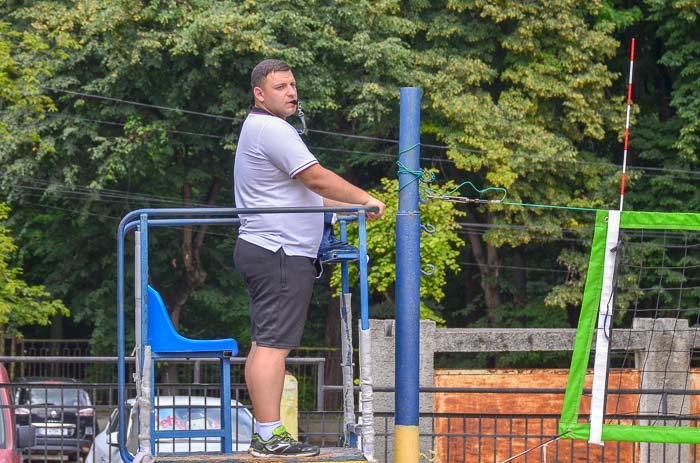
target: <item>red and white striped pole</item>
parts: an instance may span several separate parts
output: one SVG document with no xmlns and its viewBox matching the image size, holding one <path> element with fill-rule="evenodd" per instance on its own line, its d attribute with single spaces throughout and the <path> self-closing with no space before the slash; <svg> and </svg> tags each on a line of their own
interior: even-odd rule
<svg viewBox="0 0 700 463">
<path fill-rule="evenodd" d="M 628 89 L 627 109 L 626 118 L 624 142 L 623 162 L 621 180 L 620 205 L 620 211 L 624 210 L 623 209 L 627 164 L 628 142 L 629 138 L 630 118 L 632 99 L 632 81 L 635 44 L 635 38 L 632 38 L 631 45 L 630 64 L 629 68 Z"/>
</svg>

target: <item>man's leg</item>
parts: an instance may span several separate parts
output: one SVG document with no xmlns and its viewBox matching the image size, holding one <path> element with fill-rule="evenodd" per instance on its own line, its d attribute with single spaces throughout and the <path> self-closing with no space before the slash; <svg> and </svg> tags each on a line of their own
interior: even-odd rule
<svg viewBox="0 0 700 463">
<path fill-rule="evenodd" d="M 292 348 L 300 344 L 315 276 L 311 258 L 295 256 L 287 256 L 282 249 L 274 253 L 239 239 L 233 259 L 246 282 L 251 302 L 251 335 L 254 340 L 245 365 L 245 378 L 257 422 L 248 452 L 257 457 L 286 456 L 310 456 L 319 454 L 319 447 L 296 441 L 280 422 L 280 408 L 285 376 L 285 360 Z"/>
<path fill-rule="evenodd" d="M 254 345 L 245 365 L 245 376 L 246 382 L 253 406 L 256 421 L 266 423 L 280 420 L 280 407 L 284 384 L 285 372 L 285 360 L 289 353 L 290 349 L 280 349 Z"/>
<path fill-rule="evenodd" d="M 251 402 L 254 403 L 254 391 L 252 385 L 252 381 L 250 378 L 251 374 L 250 373 L 251 368 L 255 354 L 256 348 L 256 343 L 254 340 L 251 344 L 251 348 L 247 356 L 245 366 L 244 372 L 245 380 Z"/>
</svg>

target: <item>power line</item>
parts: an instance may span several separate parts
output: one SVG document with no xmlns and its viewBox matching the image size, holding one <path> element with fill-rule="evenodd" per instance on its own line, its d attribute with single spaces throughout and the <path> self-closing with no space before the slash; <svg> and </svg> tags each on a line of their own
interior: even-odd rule
<svg viewBox="0 0 700 463">
<path fill-rule="evenodd" d="M 556 273 L 569 273 L 565 270 L 561 270 L 524 266 L 519 266 L 497 265 L 496 268 L 503 269 L 507 269 L 533 271 Z M 52 205 L 28 201 L 24 201 L 23 204 L 37 207 L 45 209 L 55 210 L 72 213 L 76 213 L 76 210 Z M 81 211 L 79 214 L 110 219 L 118 222 L 121 218 L 100 213 L 96 213 L 87 211 Z M 205 234 L 211 236 L 228 237 L 230 234 L 218 233 L 210 230 L 206 230 Z M 478 267 L 478 264 L 470 262 L 456 262 L 461 266 L 469 266 Z M 182 230 L 185 227 L 172 227 L 170 228 Z"/>
<path fill-rule="evenodd" d="M 109 97 L 90 93 L 73 91 L 64 89 L 60 89 L 44 86 L 39 87 L 43 89 L 59 93 L 63 93 L 81 97 L 108 101 L 136 106 L 180 113 L 223 120 L 239 123 L 243 122 L 243 119 L 209 113 L 178 108 L 138 102 L 136 101 Z"/>
<path fill-rule="evenodd" d="M 121 104 L 127 104 L 142 107 L 174 112 L 229 121 L 238 123 L 242 123 L 244 119 L 205 112 L 139 102 L 138 101 L 109 97 L 91 93 L 68 90 L 45 86 L 39 86 L 43 89 L 59 93 L 64 93 L 82 97 L 114 102 Z M 324 135 L 343 137 L 353 139 L 371 141 L 375 141 L 385 143 L 398 144 L 400 140 L 387 138 L 350 134 L 314 129 L 308 129 L 308 132 Z M 420 147 L 444 150 L 448 150 L 452 149 L 458 151 L 479 154 L 486 154 L 487 152 L 483 150 L 422 143 Z M 198 134 L 203 136 L 217 137 L 216 135 L 206 134 Z M 622 167 L 612 164 L 611 165 L 620 168 Z"/>
<path fill-rule="evenodd" d="M 217 139 L 224 139 L 225 137 L 223 136 L 205 133 L 197 132 L 186 131 L 174 129 L 164 129 L 166 132 L 171 133 L 181 134 L 195 136 Z M 118 126 L 123 128 L 127 125 L 124 123 L 110 121 L 106 121 L 97 119 L 84 118 L 75 116 L 74 118 L 78 120 L 97 123 L 105 125 Z"/>
<path fill-rule="evenodd" d="M 59 93 L 64 93 L 76 96 L 114 102 L 121 104 L 127 104 L 136 106 L 180 113 L 229 121 L 237 123 L 242 123 L 244 119 L 204 112 L 166 106 L 143 103 L 131 100 L 110 97 L 84 92 L 80 92 L 43 86 L 39 87 L 43 89 Z M 307 129 L 308 132 L 341 137 L 371 141 L 376 141 L 386 143 L 398 144 L 399 140 L 384 138 L 349 134 L 313 129 Z M 448 149 L 448 147 L 439 147 L 443 149 Z"/>
<path fill-rule="evenodd" d="M 91 198 L 96 201 L 118 203 L 125 201 L 130 202 L 139 202 L 149 204 L 156 203 L 170 206 L 183 204 L 181 198 L 145 194 L 113 189 L 103 189 L 88 187 L 80 185 L 70 185 L 33 177 L 19 176 L 6 173 L 0 174 L 0 178 L 6 177 L 19 180 L 11 183 L 12 188 L 37 193 L 41 196 L 47 193 L 69 198 Z M 501 224 L 466 222 L 456 222 L 461 227 L 455 231 L 459 234 L 475 233 L 482 235 L 493 229 L 500 230 L 518 230 L 535 233 L 548 232 L 558 232 L 575 235 L 581 233 L 589 236 L 593 230 L 590 226 L 583 229 L 573 229 L 560 227 L 548 228 L 532 225 Z M 577 239 L 558 237 L 556 241 L 564 242 L 585 243 L 590 242 L 590 239 L 581 238 Z M 192 207 L 207 207 L 211 205 L 200 202 L 193 202 Z M 23 185 L 18 181 L 27 183 Z"/>
<path fill-rule="evenodd" d="M 23 185 L 16 182 L 11 185 L 19 189 L 42 191 L 40 192 L 46 192 L 48 188 L 53 188 L 68 194 L 90 197 L 97 195 L 101 197 L 147 202 L 156 202 L 168 204 L 181 204 L 181 200 L 177 198 L 138 193 L 131 192 L 113 189 L 106 189 L 93 188 L 80 185 L 69 185 L 52 181 L 32 177 L 20 176 L 15 176 L 7 173 L 0 175 L 0 177 L 14 178 L 28 183 L 28 185 Z M 197 206 L 205 206 L 205 203 L 193 203 Z"/>
<path fill-rule="evenodd" d="M 237 123 L 242 123 L 244 119 L 216 114 L 173 107 L 152 104 L 118 98 L 109 97 L 91 93 L 68 90 L 45 86 L 38 86 L 42 89 L 59 93 L 63 93 L 81 97 L 95 99 L 136 106 L 180 113 L 229 121 Z M 342 133 L 309 128 L 306 132 L 324 135 L 343 137 L 358 140 L 375 141 L 385 143 L 398 144 L 399 140 L 395 139 Z M 423 147 L 446 150 L 451 148 L 447 146 L 428 144 L 422 144 Z M 456 148 L 457 150 L 467 152 L 484 154 L 486 151 L 466 148 Z"/>
<path fill-rule="evenodd" d="M 72 213 L 76 214 L 76 210 L 62 207 L 28 201 L 24 201 L 23 204 L 29 205 L 45 209 L 55 210 Z M 86 211 L 81 211 L 76 215 L 85 215 L 97 217 L 110 219 L 115 221 L 115 225 L 123 218 L 106 215 L 102 213 L 97 213 Z M 205 234 L 211 236 L 228 237 L 231 235 L 227 233 L 217 233 L 208 228 Z M 184 230 L 185 227 L 180 226 L 168 227 L 177 230 Z"/>
<path fill-rule="evenodd" d="M 537 245 L 538 244 L 551 244 L 555 242 L 560 243 L 571 243 L 581 245 L 590 245 L 590 240 L 582 239 L 559 237 L 554 238 L 550 238 L 547 242 L 541 241 L 530 240 L 529 244 Z M 473 234 L 483 236 L 488 232 L 484 230 L 457 230 L 456 233 L 460 235 L 464 235 Z"/>
<path fill-rule="evenodd" d="M 310 145 L 308 149 L 316 151 L 325 151 L 376 157 L 381 158 L 385 158 L 392 161 L 396 159 L 396 154 L 378 152 L 354 150 L 348 149 L 317 146 Z M 660 174 L 648 174 L 651 175 L 661 175 L 666 173 L 682 175 L 700 175 L 700 171 L 639 166 L 628 165 L 629 170 L 640 170 L 646 172 L 660 172 Z M 583 166 L 596 166 L 613 170 L 620 170 L 621 166 L 613 163 L 608 163 L 600 161 L 584 161 L 569 159 L 552 159 L 547 162 L 553 162 L 578 165 Z M 167 132 L 222 140 L 227 137 L 224 136 L 206 133 L 186 131 L 173 129 L 162 129 Z M 107 125 L 125 127 L 125 123 L 86 118 L 74 116 L 75 119 L 79 120 Z M 420 157 L 420 161 L 433 162 L 443 162 L 451 164 L 455 164 L 454 160 L 448 158 Z M 449 147 L 427 144 L 420 145 L 423 147 L 446 149 Z M 514 154 L 522 159 L 526 159 L 529 157 L 519 153 Z"/>
<path fill-rule="evenodd" d="M 92 199 L 96 202 L 113 203 L 119 204 L 125 201 L 130 202 L 152 204 L 159 204 L 167 206 L 176 206 L 182 204 L 181 199 L 172 197 L 150 195 L 111 189 L 99 189 L 77 185 L 71 186 L 32 177 L 19 176 L 18 178 L 28 184 L 12 183 L 13 189 L 28 191 L 31 196 L 42 197 L 47 193 L 69 199 Z M 543 227 L 511 224 L 486 224 L 467 222 L 458 222 L 460 228 L 455 232 L 459 234 L 475 233 L 483 235 L 492 229 L 519 230 L 538 233 L 544 231 Z M 574 239 L 559 237 L 555 241 L 564 242 L 586 243 L 590 241 L 585 239 Z M 552 231 L 575 234 L 577 230 L 562 228 L 557 228 Z M 193 207 L 205 207 L 209 205 L 199 202 L 192 202 Z M 72 210 L 53 207 L 56 209 L 71 212 Z M 588 228 L 582 231 L 589 233 L 593 230 Z M 4 174 L 5 178 L 11 174 Z"/>
<path fill-rule="evenodd" d="M 494 266 L 489 266 L 489 268 L 509 269 L 518 270 L 535 271 L 539 272 L 552 273 L 568 273 L 568 270 L 562 270 L 543 268 L 524 266 L 517 266 L 499 265 Z M 461 266 L 479 267 L 479 264 L 472 262 L 456 262 Z"/>
<path fill-rule="evenodd" d="M 198 111 L 159 105 L 150 104 L 124 99 L 108 97 L 96 94 L 84 92 L 80 92 L 44 86 L 40 86 L 40 88 L 54 92 L 63 93 L 89 98 L 115 102 L 122 104 L 126 104 L 168 111 L 241 123 L 243 119 L 239 118 Z M 346 137 L 346 138 L 381 142 L 385 143 L 398 144 L 399 140 L 386 138 L 349 134 L 313 129 L 307 129 L 311 133 L 316 133 L 324 135 Z M 667 172 L 673 173 L 695 175 L 700 175 L 700 171 L 633 166 L 628 166 L 630 169 Z M 570 162 L 578 164 L 597 165 L 613 168 L 620 170 L 622 166 L 611 163 L 611 164 L 570 160 L 556 160 L 559 162 Z M 467 148 L 451 148 L 457 151 L 481 154 L 486 154 L 486 151 Z M 452 149 L 448 146 L 429 144 L 421 144 L 421 147 L 445 150 Z M 179 133 L 196 135 L 214 138 L 224 138 L 216 135 L 187 132 L 179 132 Z M 112 123 L 105 121 L 103 123 L 118 125 L 118 123 Z M 177 134 L 177 131 L 170 131 Z"/>
</svg>

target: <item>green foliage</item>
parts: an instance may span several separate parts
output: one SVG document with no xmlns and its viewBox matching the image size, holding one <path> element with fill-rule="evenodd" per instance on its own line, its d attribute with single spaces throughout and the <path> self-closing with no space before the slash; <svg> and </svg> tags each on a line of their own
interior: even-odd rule
<svg viewBox="0 0 700 463">
<path fill-rule="evenodd" d="M 673 69 L 675 74 L 671 105 L 676 111 L 676 116 L 680 122 L 679 138 L 672 146 L 678 150 L 680 155 L 697 164 L 700 147 L 700 121 L 698 117 L 700 110 L 700 89 L 697 84 L 700 77 L 700 67 L 697 63 L 700 58 L 700 6 L 696 1 L 680 0 L 670 1 L 648 0 L 647 4 L 650 9 L 650 19 L 659 23 L 658 36 L 665 42 L 665 50 L 658 63 Z"/>
<path fill-rule="evenodd" d="M 651 210 L 650 205 L 654 206 L 654 210 L 673 211 L 685 211 L 692 212 L 700 210 L 700 192 L 697 187 L 697 174 L 692 173 L 700 164 L 698 160 L 693 161 L 682 155 L 677 148 L 678 135 L 682 125 L 682 121 L 676 117 L 664 121 L 654 114 L 648 114 L 640 118 L 639 125 L 635 130 L 635 137 L 634 146 L 638 150 L 640 161 L 648 166 L 658 166 L 661 172 L 637 172 L 638 180 L 634 182 L 628 196 L 633 207 L 638 210 Z"/>
<path fill-rule="evenodd" d="M 22 278 L 22 272 L 20 268 L 10 266 L 9 257 L 17 251 L 17 247 L 14 242 L 7 227 L 0 225 L 0 334 L 0 338 L 6 335 L 13 336 L 21 336 L 20 328 L 31 325 L 49 325 L 52 317 L 58 314 L 63 315 L 69 315 L 69 311 L 60 300 L 50 300 L 50 293 L 45 290 L 44 286 L 27 284 Z M 4 203 L 0 203 L 0 224 L 8 218 L 9 209 Z"/>
<path fill-rule="evenodd" d="M 624 106 L 622 97 L 611 98 L 608 92 L 617 76 L 605 63 L 614 56 L 619 43 L 611 36 L 616 24 L 605 16 L 601 3 L 564 0 L 555 3 L 538 1 L 507 1 L 497 3 L 474 0 L 430 5 L 434 15 L 423 15 L 418 63 L 422 72 L 417 75 L 422 87 L 428 89 L 424 105 L 427 130 L 449 146 L 447 155 L 459 170 L 454 174 L 465 176 L 481 187 L 502 187 L 508 190 L 507 202 L 582 207 L 606 207 L 614 201 L 618 189 L 609 171 L 588 163 L 599 156 L 588 149 L 604 139 L 607 133 L 624 126 Z M 499 283 L 499 262 L 508 258 L 509 248 L 556 242 L 563 237 L 563 230 L 578 230 L 591 224 L 593 216 L 562 210 L 555 211 L 530 207 L 488 205 L 470 211 L 470 221 L 487 225 L 487 231 L 478 240 L 474 234 L 470 242 L 479 270 L 486 308 L 491 324 L 499 319 L 497 311 L 507 309 L 503 287 Z M 570 291 L 580 291 L 578 287 L 564 287 Z M 565 297 L 574 300 L 577 296 L 573 293 Z"/>
<path fill-rule="evenodd" d="M 588 259 L 591 252 L 583 252 L 573 249 L 564 249 L 558 258 L 558 263 L 567 270 L 567 274 L 564 283 L 559 285 L 554 286 L 545 299 L 545 302 L 548 307 L 558 307 L 564 309 L 568 307 L 580 307 L 582 301 L 586 278 L 585 277 L 588 269 Z"/>
<path fill-rule="evenodd" d="M 434 273 L 430 276 L 421 274 L 420 296 L 421 300 L 421 318 L 434 320 L 444 325 L 444 320 L 440 317 L 426 303 L 426 299 L 439 303 L 444 297 L 443 289 L 447 282 L 448 273 L 455 274 L 461 270 L 456 261 L 460 249 L 465 244 L 457 233 L 460 228 L 456 220 L 463 215 L 451 202 L 432 200 L 425 204 L 420 204 L 421 223 L 435 226 L 435 233 L 421 233 L 420 244 L 422 265 L 430 264 L 434 266 Z M 394 299 L 396 272 L 396 216 L 398 209 L 398 180 L 382 179 L 382 190 L 374 190 L 370 193 L 387 204 L 385 215 L 381 220 L 367 222 L 367 246 L 370 259 L 368 282 L 371 291 L 383 294 L 385 299 L 393 303 Z M 352 222 L 348 228 L 349 243 L 357 243 L 357 224 Z M 331 279 L 331 284 L 339 290 L 341 283 L 340 267 L 337 267 Z M 448 182 L 434 193 L 443 194 L 453 189 L 457 186 L 452 182 Z M 355 266 L 351 266 L 350 276 L 351 286 L 357 283 L 357 272 Z"/>
<path fill-rule="evenodd" d="M 72 308 L 72 318 L 91 327 L 97 352 L 110 353 L 114 344 L 114 229 L 125 212 L 141 207 L 231 204 L 232 162 L 240 120 L 250 107 L 249 71 L 265 56 L 286 59 L 294 68 L 311 132 L 306 141 L 322 162 L 360 186 L 373 188 L 391 207 L 383 220 L 368 224 L 374 313 L 393 316 L 395 181 L 395 173 L 393 145 L 382 141 L 334 136 L 333 132 L 388 139 L 397 139 L 399 87 L 416 85 L 423 89 L 422 134 L 425 157 L 455 184 L 467 180 L 480 187 L 504 187 L 508 202 L 602 208 L 618 206 L 628 58 L 627 38 L 638 37 L 635 92 L 639 117 L 633 119 L 629 162 L 648 170 L 630 170 L 626 209 L 697 211 L 698 125 L 698 8 L 696 2 L 650 0 L 632 5 L 617 0 L 487 1 L 342 2 L 263 0 L 254 2 L 93 0 L 80 2 L 29 1 L 0 4 L 0 178 L 0 188 L 15 212 L 10 220 L 19 246 L 16 256 L 29 284 L 41 284 Z M 435 235 L 422 234 L 422 262 L 436 265 L 436 275 L 422 278 L 422 314 L 456 324 L 532 325 L 563 317 L 580 305 L 593 213 L 500 205 L 460 206 L 434 201 L 420 207 L 423 221 L 437 226 Z M 246 341 L 247 298 L 231 262 L 232 238 L 227 230 L 194 229 L 158 231 L 151 236 L 151 279 L 166 296 L 186 287 L 190 297 L 180 316 L 185 332 L 194 336 L 233 335 Z M 187 247 L 196 244 L 199 230 L 202 244 L 197 268 L 186 265 Z M 557 274 L 527 272 L 528 268 L 566 269 L 563 281 Z M 52 91 L 48 88 L 104 95 L 114 101 Z M 318 307 L 325 307 L 331 294 L 319 290 Z M 223 115 L 218 119 L 168 108 Z M 426 147 L 434 143 L 446 144 L 448 151 Z M 459 219 L 473 225 L 459 230 Z M 159 107 L 133 105 L 121 99 Z M 520 289 L 513 276 L 525 281 Z"/>
<path fill-rule="evenodd" d="M 458 45 L 438 55 L 433 45 L 422 56 L 426 71 L 421 80 L 425 88 L 430 88 L 426 104 L 431 110 L 431 130 L 452 148 L 447 154 L 458 167 L 469 172 L 483 172 L 485 184 L 508 188 L 510 196 L 538 202 L 552 203 L 556 199 L 553 188 L 576 177 L 565 164 L 577 158 L 576 144 L 588 139 L 602 139 L 608 123 L 621 121 L 605 91 L 616 77 L 604 66 L 604 59 L 612 56 L 617 46 L 604 22 L 591 25 L 589 16 L 596 13 L 595 6 L 586 2 L 563 1 L 556 9 L 548 2 L 501 2 L 497 7 L 487 1 L 450 3 L 464 24 L 475 24 L 453 33 L 450 38 Z M 538 179 L 539 188 L 530 181 L 533 177 Z M 474 28 L 484 33 L 471 34 Z"/>
<path fill-rule="evenodd" d="M 648 24 L 646 32 L 648 42 L 660 44 L 658 48 L 644 45 L 643 39 L 639 42 L 642 46 L 638 56 L 654 56 L 654 61 L 642 59 L 637 76 L 640 96 L 641 116 L 637 127 L 633 127 L 631 139 L 632 155 L 637 155 L 640 164 L 651 169 L 639 174 L 630 198 L 631 206 L 638 210 L 697 211 L 700 206 L 700 193 L 697 188 L 697 172 L 700 162 L 697 154 L 700 147 L 698 113 L 700 109 L 700 92 L 697 85 L 700 74 L 697 64 L 700 53 L 700 34 L 698 30 L 698 5 L 693 2 L 674 1 L 670 2 L 646 1 Z"/>
<path fill-rule="evenodd" d="M 614 24 L 616 30 L 623 31 L 642 21 L 644 14 L 641 8 L 635 5 L 627 9 L 622 9 L 622 5 L 615 4 L 615 1 L 605 0 L 600 3 L 599 18 L 606 22 Z"/>
<path fill-rule="evenodd" d="M 20 213 L 13 220 L 21 240 L 39 239 L 39 245 L 22 249 L 21 257 L 35 281 L 43 282 L 71 305 L 75 320 L 93 324 L 95 351 L 110 352 L 114 344 L 114 311 L 104 309 L 114 305 L 114 242 L 110 239 L 118 221 L 131 208 L 164 206 L 227 205 L 231 203 L 231 166 L 240 121 L 250 106 L 249 72 L 264 57 L 282 57 L 294 67 L 310 124 L 317 129 L 366 130 L 367 134 L 380 133 L 387 119 L 393 123 L 399 84 L 409 77 L 404 71 L 411 53 L 399 37 L 411 33 L 412 23 L 398 18 L 398 5 L 349 2 L 341 5 L 301 4 L 294 8 L 278 1 L 225 3 L 209 0 L 186 2 L 87 1 L 78 3 L 28 2 L 7 11 L 12 21 L 40 37 L 50 47 L 70 42 L 68 59 L 53 57 L 51 74 L 41 75 L 45 87 L 94 94 L 158 106 L 150 107 L 93 98 L 78 94 L 47 91 L 56 101 L 57 115 L 36 122 L 31 129 L 40 137 L 37 145 L 17 143 L 0 146 L 0 158 L 6 175 L 0 182 Z M 181 290 L 190 294 L 181 314 L 184 332 L 213 336 L 211 318 L 226 322 L 216 327 L 245 341 L 247 337 L 247 297 L 230 262 L 232 243 L 220 237 L 224 232 L 189 229 L 180 233 L 160 230 L 150 237 L 150 277 L 166 298 Z M 196 268 L 186 265 L 187 246 L 203 243 Z M 223 114 L 222 118 L 200 116 L 165 108 L 183 108 L 200 113 Z M 197 232 L 206 232 L 202 241 L 195 241 Z"/>
<path fill-rule="evenodd" d="M 12 30 L 10 23 L 0 20 L 0 115 L 0 139 L 4 143 L 16 143 L 18 138 L 15 130 L 22 124 L 30 124 L 35 118 L 39 118 L 48 112 L 56 109 L 50 98 L 42 94 L 38 86 L 40 79 L 50 73 L 46 62 L 38 59 L 48 48 L 37 35 Z M 38 141 L 36 134 L 30 132 L 25 135 L 31 141 Z M 19 125 L 14 120 L 19 119 Z"/>
</svg>

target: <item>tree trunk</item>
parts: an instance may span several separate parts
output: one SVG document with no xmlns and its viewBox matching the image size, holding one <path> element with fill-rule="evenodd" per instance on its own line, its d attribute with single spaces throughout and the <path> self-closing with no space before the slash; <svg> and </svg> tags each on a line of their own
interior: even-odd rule
<svg viewBox="0 0 700 463">
<path fill-rule="evenodd" d="M 514 269 L 515 281 L 515 303 L 516 307 L 521 308 L 525 307 L 528 303 L 527 298 L 527 280 L 526 263 L 524 255 L 520 249 L 515 249 L 514 254 L 514 265 L 516 268 Z"/>
<path fill-rule="evenodd" d="M 182 264 L 184 269 L 183 276 L 174 287 L 164 291 L 163 298 L 169 311 L 170 317 L 174 327 L 178 329 L 182 310 L 192 292 L 201 286 L 206 281 L 207 273 L 203 266 L 200 258 L 202 245 L 209 225 L 202 225 L 196 228 L 189 225 L 184 227 L 182 234 L 181 251 Z M 214 204 L 220 190 L 221 182 L 220 177 L 214 177 L 207 196 L 206 203 L 208 207 Z M 183 187 L 183 207 L 192 207 L 192 188 L 188 181 L 185 181 Z M 171 363 L 166 371 L 164 380 L 168 383 L 178 383 L 177 365 Z"/>
<path fill-rule="evenodd" d="M 63 334 L 64 318 L 61 314 L 56 314 L 51 318 L 50 333 L 51 343 L 50 348 L 50 352 L 55 352 L 55 355 L 61 355 Z M 60 365 L 52 361 L 49 367 L 48 365 L 48 375 L 55 377 L 61 377 Z"/>
<path fill-rule="evenodd" d="M 474 257 L 478 266 L 481 278 L 481 285 L 484 295 L 488 325 L 493 327 L 496 326 L 496 312 L 501 304 L 500 294 L 498 284 L 500 261 L 498 250 L 496 247 L 482 241 L 480 234 L 470 231 L 468 237 Z"/>
</svg>

